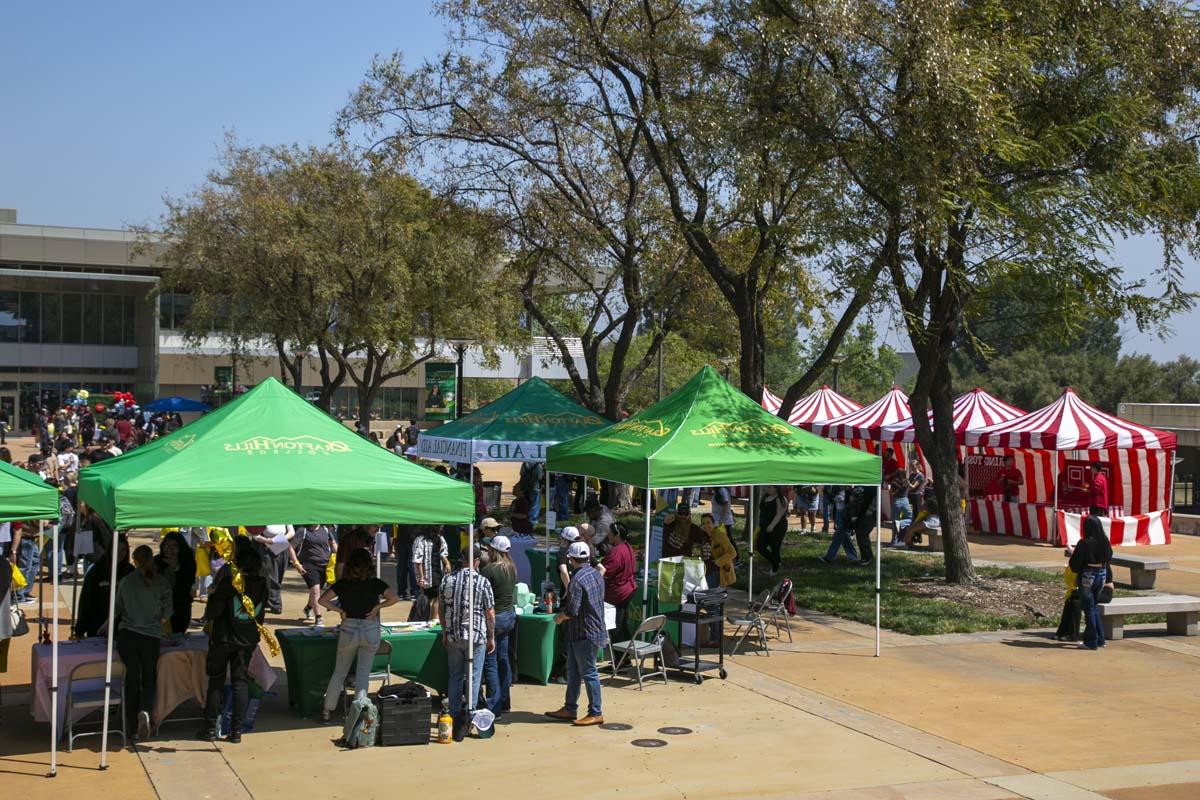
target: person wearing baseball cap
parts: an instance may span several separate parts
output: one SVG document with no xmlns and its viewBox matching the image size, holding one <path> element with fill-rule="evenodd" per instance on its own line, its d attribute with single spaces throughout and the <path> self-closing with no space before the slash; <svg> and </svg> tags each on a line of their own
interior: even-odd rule
<svg viewBox="0 0 1200 800">
<path fill-rule="evenodd" d="M 493 532 L 501 528 L 500 523 L 495 519 L 491 517 L 486 517 L 479 524 L 480 529 L 485 532 L 483 535 L 492 535 L 488 532 Z"/>
<path fill-rule="evenodd" d="M 604 582 L 600 571 L 590 564 L 591 551 L 587 543 L 575 541 L 568 548 L 567 556 L 573 577 L 565 591 L 562 609 L 555 619 L 556 624 L 565 624 L 566 654 L 566 690 L 564 704 L 560 709 L 545 713 L 550 718 L 572 721 L 575 726 L 591 726 L 603 724 L 599 675 L 596 663 L 596 650 L 607 645 L 608 639 L 604 617 Z M 588 704 L 586 716 L 577 719 L 578 705 L 581 683 L 586 687 Z"/>
<path fill-rule="evenodd" d="M 494 627 L 495 649 L 486 656 L 484 666 L 484 682 L 487 692 L 487 707 L 497 719 L 510 710 L 510 689 L 513 679 L 509 656 L 510 638 L 516 626 L 516 616 L 514 602 L 517 571 L 510 555 L 511 541 L 505 535 L 494 535 L 488 546 L 490 553 L 489 563 L 479 572 L 491 585 L 494 598 L 495 623 Z"/>
</svg>

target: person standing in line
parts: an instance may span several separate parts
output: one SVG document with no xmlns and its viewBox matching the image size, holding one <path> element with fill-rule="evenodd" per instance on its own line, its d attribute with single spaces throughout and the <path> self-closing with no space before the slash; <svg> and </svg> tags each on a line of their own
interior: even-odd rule
<svg viewBox="0 0 1200 800">
<path fill-rule="evenodd" d="M 625 525 L 615 521 L 609 528 L 609 550 L 604 559 L 604 601 L 614 606 L 616 614 L 615 635 L 618 641 L 626 641 L 630 639 L 631 632 L 628 628 L 628 605 L 636 590 L 636 558 L 632 548 L 628 541 L 629 533 Z"/>
<path fill-rule="evenodd" d="M 1097 603 L 1101 592 L 1107 583 L 1112 555 L 1112 547 L 1105 534 L 1098 515 L 1085 517 L 1082 526 L 1083 535 L 1073 551 L 1069 563 L 1071 570 L 1078 574 L 1078 594 L 1085 621 L 1085 628 L 1080 648 L 1093 651 L 1106 646 L 1104 631 Z"/>
<path fill-rule="evenodd" d="M 559 525 L 563 524 L 569 517 L 571 508 L 570 502 L 571 498 L 571 476 L 556 472 L 553 479 L 553 498 L 556 515 Z"/>
<path fill-rule="evenodd" d="M 249 664 L 260 639 L 258 625 L 263 623 L 268 592 L 266 579 L 261 575 L 261 558 L 256 550 L 243 547 L 235 557 L 235 563 L 243 578 L 243 590 L 240 594 L 234 587 L 232 573 L 226 573 L 209 594 L 204 617 L 210 625 L 209 647 L 206 659 L 206 671 L 208 679 L 203 726 L 198 737 L 204 741 L 214 741 L 216 737 L 216 722 L 221 709 L 226 674 L 228 673 L 233 697 L 231 724 L 227 739 L 230 744 L 240 744 L 242 726 L 249 700 Z M 242 593 L 253 605 L 253 615 L 244 606 Z"/>
<path fill-rule="evenodd" d="M 374 576 L 374 563 L 366 549 L 358 549 L 349 556 L 342 577 L 324 591 L 318 601 L 320 605 L 337 613 L 341 616 L 335 666 L 327 687 L 320 719 L 323 723 L 328 721 L 344 689 L 345 681 L 352 661 L 356 666 L 354 689 L 357 699 L 367 698 L 372 663 L 381 638 L 380 611 L 400 601 L 388 584 Z"/>
<path fill-rule="evenodd" d="M 779 487 L 769 485 L 764 487 L 758 510 L 760 525 L 758 552 L 769 560 L 771 567 L 767 575 L 774 576 L 781 568 L 782 548 L 788 527 L 788 504 Z"/>
<path fill-rule="evenodd" d="M 430 606 L 428 619 L 432 620 L 439 615 L 438 600 L 443 577 L 449 570 L 448 545 L 436 526 L 427 525 L 421 526 L 420 535 L 413 541 L 412 560 L 416 573 L 417 587 L 429 601 Z"/>
<path fill-rule="evenodd" d="M 601 689 L 596 662 L 597 649 L 607 645 L 608 640 L 604 617 L 604 581 L 599 571 L 589 564 L 590 550 L 585 542 L 576 542 L 569 548 L 569 559 L 574 575 L 564 597 L 563 610 L 555 617 L 556 625 L 565 623 L 567 650 L 566 677 L 567 682 L 564 705 L 556 711 L 547 712 L 546 716 L 556 719 L 571 720 L 575 726 L 591 726 L 603 724 Z M 586 686 L 588 701 L 587 715 L 577 720 L 578 704 L 581 684 Z"/>
<path fill-rule="evenodd" d="M 417 584 L 415 568 L 412 559 L 412 554 L 415 538 L 415 526 L 398 524 L 393 527 L 395 531 L 393 549 L 396 556 L 396 591 L 401 600 L 411 600 L 419 590 Z"/>
<path fill-rule="evenodd" d="M 274 614 L 282 614 L 282 581 L 288 562 L 288 555 L 291 541 L 294 537 L 294 530 L 292 525 L 269 525 L 261 528 L 247 526 L 252 539 L 257 546 L 263 565 L 263 574 L 267 579 L 269 591 L 268 602 L 268 612 Z M 280 536 L 286 540 L 281 549 L 274 539 Z"/>
<path fill-rule="evenodd" d="M 464 551 L 459 558 L 459 569 L 442 580 L 439 616 L 448 662 L 448 697 L 449 713 L 454 721 L 455 739 L 461 741 L 466 732 L 465 713 L 470 704 L 469 698 L 478 698 L 483 676 L 486 657 L 496 651 L 495 626 L 495 600 L 491 584 L 477 571 L 480 561 L 478 550 L 473 560 L 469 559 L 468 552 Z M 471 663 L 471 674 L 467 674 L 468 655 Z"/>
<path fill-rule="evenodd" d="M 729 487 L 714 487 L 711 504 L 711 511 L 715 525 L 724 525 L 728 530 L 732 530 L 734 523 L 732 507 L 732 497 Z"/>
<path fill-rule="evenodd" d="M 1091 466 L 1091 478 L 1088 489 L 1089 495 L 1089 515 L 1096 517 L 1108 517 L 1109 499 L 1108 484 L 1104 469 L 1099 462 L 1094 462 Z"/>
<path fill-rule="evenodd" d="M 494 535 L 489 543 L 490 561 L 480 572 L 492 587 L 494 603 L 494 632 L 495 648 L 485 656 L 484 678 L 487 689 L 487 707 L 498 718 L 511 709 L 510 689 L 512 682 L 512 665 L 509 657 L 510 639 L 516 625 L 514 598 L 517 576 L 516 567 L 510 556 L 511 543 L 507 536 Z"/>
<path fill-rule="evenodd" d="M 323 618 L 320 612 L 319 599 L 327 584 L 327 568 L 332 555 L 337 552 L 337 545 L 330 525 L 310 524 L 300 526 L 298 535 L 289 542 L 289 552 L 291 562 L 304 581 L 308 592 L 308 600 L 304 609 L 304 618 L 305 622 L 315 619 L 315 626 L 323 625 Z"/>
<path fill-rule="evenodd" d="M 118 583 L 114 615 L 117 622 L 117 649 L 125 670 L 125 729 L 128 736 L 136 735 L 137 740 L 149 739 L 151 726 L 150 716 L 156 696 L 157 666 L 163 634 L 169 623 L 173 608 L 170 583 L 158 570 L 152 548 L 142 544 L 133 551 L 135 570 Z"/>
</svg>

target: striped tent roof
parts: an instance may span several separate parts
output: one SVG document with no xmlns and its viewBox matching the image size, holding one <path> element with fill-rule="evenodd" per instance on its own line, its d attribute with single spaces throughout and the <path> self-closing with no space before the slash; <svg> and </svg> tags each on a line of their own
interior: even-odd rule
<svg viewBox="0 0 1200 800">
<path fill-rule="evenodd" d="M 907 395 L 896 385 L 887 394 L 874 403 L 847 414 L 824 421 L 815 422 L 808 426 L 813 432 L 831 439 L 842 440 L 856 440 L 883 441 L 883 426 L 898 422 L 911 416 Z"/>
<path fill-rule="evenodd" d="M 789 423 L 799 427 L 808 428 L 814 422 L 827 420 L 850 413 L 861 408 L 860 404 L 836 392 L 827 385 L 823 386 L 797 402 L 788 418 Z M 783 401 L 764 387 L 762 407 L 772 413 L 777 414 Z"/>
<path fill-rule="evenodd" d="M 1118 448 L 1176 450 L 1176 434 L 1132 423 L 1098 410 L 1081 400 L 1072 388 L 1067 388 L 1057 400 L 1042 409 L 1005 422 L 967 431 L 966 444 L 974 446 L 1022 448 L 1063 451 Z"/>
<path fill-rule="evenodd" d="M 999 400 L 977 386 L 971 391 L 963 394 L 954 400 L 953 413 L 954 429 L 961 443 L 967 430 L 981 428 L 1014 419 L 1023 416 L 1025 412 Z M 885 441 L 912 443 L 916 441 L 915 427 L 911 416 L 896 423 L 884 426 L 883 437 Z M 931 410 L 928 415 L 932 426 L 933 415 Z"/>
</svg>

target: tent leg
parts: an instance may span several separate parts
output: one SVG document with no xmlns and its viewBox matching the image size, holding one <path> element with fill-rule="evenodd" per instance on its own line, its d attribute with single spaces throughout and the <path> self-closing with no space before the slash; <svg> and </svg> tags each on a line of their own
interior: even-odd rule
<svg viewBox="0 0 1200 800">
<path fill-rule="evenodd" d="M 756 543 L 755 538 L 755 486 L 751 486 L 748 507 L 748 515 L 750 539 L 749 546 L 750 555 L 748 585 L 748 601 L 753 607 L 754 585 L 754 562 Z"/>
<path fill-rule="evenodd" d="M 41 561 L 41 554 L 44 548 L 43 538 L 44 528 L 44 522 L 39 520 L 38 525 L 38 535 L 36 547 L 38 548 L 39 562 L 38 574 L 35 579 L 38 584 L 38 626 L 37 643 L 43 643 L 48 641 L 45 615 L 44 598 L 45 581 Z"/>
<path fill-rule="evenodd" d="M 881 557 L 882 523 L 881 509 L 882 505 L 882 484 L 877 491 L 876 510 L 876 537 L 875 582 L 875 603 L 876 629 L 875 656 L 880 657 L 881 621 Z"/>
<path fill-rule="evenodd" d="M 650 490 L 645 488 L 644 504 L 644 554 L 643 581 L 642 614 L 643 621 L 647 618 L 648 610 L 648 579 L 650 552 L 651 526 L 651 508 L 649 500 Z"/>
<path fill-rule="evenodd" d="M 543 584 L 550 580 L 549 556 L 552 545 L 551 532 L 551 525 L 545 524 L 546 536 L 546 548 L 545 569 Z M 545 490 L 544 493 L 546 500 L 546 517 L 544 518 L 548 523 L 549 511 L 551 506 L 550 493 L 550 474 L 548 469 L 544 467 Z M 556 526 L 561 526 L 565 521 L 560 521 L 556 519 Z"/>
<path fill-rule="evenodd" d="M 468 578 L 468 609 L 472 609 L 468 615 L 468 638 L 466 684 L 468 714 L 474 714 L 476 699 L 474 689 L 474 657 L 475 647 L 473 639 L 474 629 L 474 615 L 473 611 L 474 603 L 474 563 L 475 559 L 474 542 L 474 524 L 472 521 L 468 528 L 467 574 Z M 457 687 L 451 687 L 452 692 Z"/>
<path fill-rule="evenodd" d="M 58 729 L 57 725 L 59 680 L 58 675 L 58 646 L 57 609 L 59 582 L 59 552 L 60 526 L 56 523 L 52 528 L 52 548 L 51 565 L 54 606 L 52 612 L 54 616 L 51 626 L 51 731 L 51 759 L 49 777 L 57 777 L 57 745 Z"/>
<path fill-rule="evenodd" d="M 112 682 L 113 649 L 115 630 L 115 600 L 117 584 L 117 564 L 119 559 L 120 541 L 121 533 L 114 529 L 110 545 L 110 556 L 111 566 L 106 651 L 106 665 L 104 695 L 104 704 L 102 728 L 102 744 L 100 770 L 107 770 L 107 750 Z M 124 720 L 119 720 L 120 724 L 124 725 Z"/>
</svg>

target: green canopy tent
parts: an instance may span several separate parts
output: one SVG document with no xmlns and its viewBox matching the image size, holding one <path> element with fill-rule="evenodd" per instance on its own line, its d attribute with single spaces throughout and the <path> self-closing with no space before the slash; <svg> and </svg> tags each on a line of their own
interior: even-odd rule
<svg viewBox="0 0 1200 800">
<path fill-rule="evenodd" d="M 57 522 L 60 518 L 58 490 L 36 474 L 0 461 L 0 523 L 37 520 L 39 531 L 37 547 L 41 547 L 41 537 L 46 520 Z M 58 562 L 59 533 L 57 524 L 52 527 L 52 552 L 50 568 L 53 595 L 55 602 L 54 613 L 55 624 L 51 625 L 51 752 L 50 776 L 56 775 L 57 769 L 58 646 L 57 627 L 57 605 L 60 566 Z M 43 610 L 44 591 L 39 593 L 39 627 L 46 622 Z"/>
<path fill-rule="evenodd" d="M 422 434 L 418 441 L 417 453 L 420 457 L 469 464 L 485 461 L 545 462 L 546 448 L 610 426 L 610 421 L 574 402 L 538 377 L 533 377 L 496 400 L 472 413 Z M 550 508 L 549 471 L 545 471 L 544 489 L 548 513 Z M 547 549 L 552 525 L 547 524 Z"/>
<path fill-rule="evenodd" d="M 90 466 L 81 472 L 78 495 L 116 530 L 140 527 L 225 525 L 232 521 L 249 525 L 267 525 L 286 521 L 370 524 L 386 521 L 410 524 L 472 524 L 474 504 L 471 486 L 410 462 L 353 432 L 271 377 L 236 400 L 161 439 L 113 459 Z M 107 718 L 105 714 L 102 767 L 106 758 Z M 112 628 L 109 632 L 109 683 L 111 676 Z"/>
<path fill-rule="evenodd" d="M 638 486 L 646 490 L 684 486 L 792 485 L 796 484 L 880 486 L 881 464 L 879 457 L 846 447 L 796 428 L 768 412 L 718 375 L 711 367 L 705 366 L 679 390 L 642 412 L 603 430 L 549 448 L 547 468 L 568 473 L 583 473 Z M 650 507 L 646 502 L 643 611 L 645 615 L 649 577 Z M 876 559 L 877 656 L 878 650 L 880 573 L 878 551 Z M 753 597 L 754 550 L 751 546 L 750 593 Z M 751 531 L 753 527 L 754 503 L 750 503 Z M 880 512 L 876 501 L 877 528 Z"/>
</svg>

